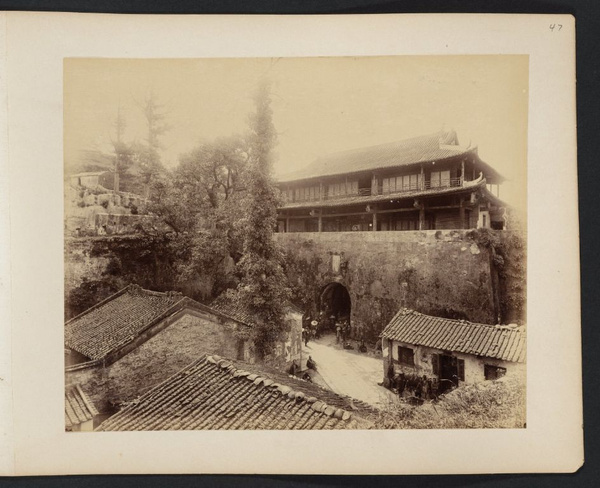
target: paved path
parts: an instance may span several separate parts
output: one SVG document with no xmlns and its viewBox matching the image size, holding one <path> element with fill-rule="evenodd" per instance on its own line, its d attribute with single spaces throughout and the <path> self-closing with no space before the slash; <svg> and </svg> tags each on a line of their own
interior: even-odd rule
<svg viewBox="0 0 600 488">
<path fill-rule="evenodd" d="M 329 388 L 339 394 L 350 396 L 375 406 L 383 406 L 396 397 L 389 390 L 377 384 L 383 380 L 383 359 L 366 356 L 356 352 L 344 350 L 335 345 L 335 337 L 327 336 L 318 340 L 309 342 L 308 346 L 303 348 L 303 357 L 311 356 L 316 361 L 318 372 Z"/>
</svg>

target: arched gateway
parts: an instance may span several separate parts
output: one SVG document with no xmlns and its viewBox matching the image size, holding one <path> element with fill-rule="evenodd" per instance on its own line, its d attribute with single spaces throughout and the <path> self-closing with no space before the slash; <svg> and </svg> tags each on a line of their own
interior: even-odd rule
<svg viewBox="0 0 600 488">
<path fill-rule="evenodd" d="M 351 299 L 347 289 L 341 283 L 333 282 L 326 285 L 321 291 L 319 299 L 319 315 L 321 316 L 323 325 L 325 329 L 335 330 L 335 323 L 343 321 L 350 323 L 351 309 Z"/>
</svg>

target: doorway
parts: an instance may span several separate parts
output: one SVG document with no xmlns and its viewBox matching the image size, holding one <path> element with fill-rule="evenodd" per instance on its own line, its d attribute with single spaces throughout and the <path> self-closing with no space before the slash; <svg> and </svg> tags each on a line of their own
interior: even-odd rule
<svg viewBox="0 0 600 488">
<path fill-rule="evenodd" d="M 459 384 L 459 380 L 464 380 L 464 360 L 445 354 L 438 354 L 439 368 L 439 395 L 458 386 Z"/>
<path fill-rule="evenodd" d="M 319 308 L 319 314 L 321 318 L 321 322 L 325 329 L 334 330 L 336 322 L 347 321 L 350 323 L 351 309 L 351 300 L 347 289 L 339 283 L 330 283 L 324 287 L 320 295 Z"/>
</svg>

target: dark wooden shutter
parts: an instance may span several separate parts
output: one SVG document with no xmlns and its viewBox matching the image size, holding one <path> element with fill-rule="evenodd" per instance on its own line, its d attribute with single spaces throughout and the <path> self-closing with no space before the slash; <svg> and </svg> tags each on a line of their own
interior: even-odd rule
<svg viewBox="0 0 600 488">
<path fill-rule="evenodd" d="M 437 376 L 441 375 L 440 374 L 440 359 L 438 354 L 432 354 L 432 366 L 433 374 Z"/>
<path fill-rule="evenodd" d="M 457 363 L 458 369 L 458 376 L 459 380 L 464 381 L 465 381 L 464 361 L 465 360 L 459 359 L 458 360 L 458 365 Z"/>
</svg>

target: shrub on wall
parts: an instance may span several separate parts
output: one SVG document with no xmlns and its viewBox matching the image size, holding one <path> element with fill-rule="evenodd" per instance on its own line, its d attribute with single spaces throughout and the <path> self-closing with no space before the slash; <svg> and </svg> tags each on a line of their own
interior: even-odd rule
<svg viewBox="0 0 600 488">
<path fill-rule="evenodd" d="M 480 246 L 490 250 L 494 268 L 498 274 L 499 284 L 499 299 L 501 323 L 523 323 L 526 318 L 526 244 L 524 234 L 514 231 L 496 231 L 488 229 L 478 229 L 467 233 L 469 237 Z"/>
</svg>

